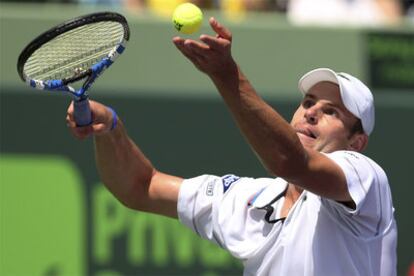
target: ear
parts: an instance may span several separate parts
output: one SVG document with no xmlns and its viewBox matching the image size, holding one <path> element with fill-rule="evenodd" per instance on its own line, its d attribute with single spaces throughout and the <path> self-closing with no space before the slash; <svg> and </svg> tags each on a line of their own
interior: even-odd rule
<svg viewBox="0 0 414 276">
<path fill-rule="evenodd" d="M 365 149 L 368 143 L 368 136 L 364 133 L 356 133 L 350 138 L 350 142 L 347 149 L 350 150 L 354 151 L 361 152 Z"/>
</svg>

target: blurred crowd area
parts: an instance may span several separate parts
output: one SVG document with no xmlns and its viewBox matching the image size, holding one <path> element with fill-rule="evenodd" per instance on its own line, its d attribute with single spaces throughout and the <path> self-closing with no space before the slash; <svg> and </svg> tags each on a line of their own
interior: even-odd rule
<svg viewBox="0 0 414 276">
<path fill-rule="evenodd" d="M 148 10 L 159 16 L 170 16 L 173 10 L 178 4 L 186 2 L 191 2 L 203 9 L 209 9 L 220 10 L 234 18 L 238 18 L 242 19 L 247 12 L 264 12 L 286 14 L 287 18 L 293 23 L 307 25 L 324 25 L 331 26 L 332 24 L 345 25 L 389 25 L 398 24 L 403 21 L 414 23 L 414 0 L 0 0 L 0 2 L 63 3 L 67 3 L 83 5 L 103 5 L 121 7 L 137 13 Z"/>
</svg>

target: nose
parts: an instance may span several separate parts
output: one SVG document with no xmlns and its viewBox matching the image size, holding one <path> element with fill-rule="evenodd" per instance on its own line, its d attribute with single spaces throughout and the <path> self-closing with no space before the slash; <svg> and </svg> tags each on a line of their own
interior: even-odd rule
<svg viewBox="0 0 414 276">
<path fill-rule="evenodd" d="M 317 124 L 319 117 L 320 111 L 320 107 L 317 105 L 319 104 L 316 104 L 306 109 L 305 113 L 305 117 L 308 123 L 311 124 Z"/>
</svg>

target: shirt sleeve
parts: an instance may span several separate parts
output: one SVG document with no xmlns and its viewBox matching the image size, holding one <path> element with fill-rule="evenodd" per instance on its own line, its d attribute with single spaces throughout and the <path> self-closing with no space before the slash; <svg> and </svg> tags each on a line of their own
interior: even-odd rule
<svg viewBox="0 0 414 276">
<path fill-rule="evenodd" d="M 216 190 L 220 188 L 218 185 L 219 181 L 219 177 L 208 175 L 204 175 L 190 179 L 185 179 L 180 188 L 177 207 L 179 220 L 185 225 L 202 237 L 214 241 L 212 229 L 212 212 L 213 202 L 217 196 L 217 192 Z M 215 242 L 220 245 L 220 243 L 216 240 Z"/>
<path fill-rule="evenodd" d="M 348 228 L 355 234 L 361 236 L 367 235 L 368 236 L 377 235 L 386 230 L 393 218 L 393 209 L 391 195 L 387 178 L 385 173 L 379 165 L 367 157 L 359 153 L 351 151 L 338 151 L 326 155 L 340 166 L 345 175 L 349 192 L 355 204 L 355 209 L 347 207 L 343 204 L 330 199 L 322 198 L 322 204 L 337 220 Z"/>
<path fill-rule="evenodd" d="M 267 186 L 274 180 L 272 179 L 257 179 L 240 177 L 233 175 L 228 175 L 221 177 L 209 175 L 204 175 L 193 178 L 184 180 L 180 189 L 177 207 L 179 220 L 185 225 L 191 229 L 200 236 L 215 243 L 229 251 L 232 255 L 238 258 L 243 258 L 260 245 L 260 241 L 264 239 L 263 229 L 268 227 L 264 221 L 257 221 L 257 215 L 253 212 L 263 212 L 249 206 L 249 202 Z"/>
</svg>

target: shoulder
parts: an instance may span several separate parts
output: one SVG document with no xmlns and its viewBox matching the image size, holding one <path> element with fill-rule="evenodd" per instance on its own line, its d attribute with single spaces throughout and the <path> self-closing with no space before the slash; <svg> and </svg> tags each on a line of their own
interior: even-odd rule
<svg viewBox="0 0 414 276">
<path fill-rule="evenodd" d="M 382 195 L 380 194 L 386 195 L 391 193 L 389 186 L 389 182 L 385 172 L 377 163 L 370 158 L 360 153 L 352 151 L 337 151 L 326 155 L 340 166 L 345 176 L 349 192 L 354 201 L 358 205 L 360 201 L 361 203 L 368 199 L 377 200 Z"/>
<path fill-rule="evenodd" d="M 376 202 L 380 202 L 381 208 L 388 208 L 392 214 L 392 210 L 391 192 L 388 179 L 383 169 L 374 161 L 370 158 L 360 153 L 352 151 L 338 151 L 331 153 L 325 154 L 340 166 L 345 175 L 349 192 L 356 205 L 356 213 L 358 213 L 361 208 L 370 209 L 372 214 L 370 215 L 374 215 L 378 213 Z M 389 206 L 384 202 L 389 202 Z M 369 201 L 372 203 L 370 207 Z"/>
<path fill-rule="evenodd" d="M 326 153 L 326 155 L 332 159 L 338 159 L 342 158 L 349 159 L 352 161 L 356 161 L 367 160 L 367 161 L 375 163 L 372 159 L 363 154 L 359 152 L 346 150 L 338 150 L 340 151 L 335 151 L 330 153 Z"/>
<path fill-rule="evenodd" d="M 370 158 L 360 153 L 352 151 L 337 151 L 326 155 L 339 165 L 342 169 L 345 175 L 349 192 L 356 206 L 356 209 L 350 209 L 341 204 L 330 200 L 322 199 L 322 205 L 326 207 L 326 210 L 335 217 L 338 222 L 355 233 L 360 237 L 370 237 L 383 234 L 388 230 L 390 226 L 395 227 L 394 223 L 394 210 L 389 182 L 384 170 L 374 161 Z"/>
<path fill-rule="evenodd" d="M 386 180 L 386 174 L 382 167 L 376 162 L 367 156 L 359 152 L 342 150 L 343 151 L 336 151 L 325 155 L 335 162 L 344 170 L 350 170 L 356 173 L 364 173 L 364 175 L 372 173 L 375 174 L 378 180 Z"/>
<path fill-rule="evenodd" d="M 262 189 L 274 181 L 274 179 L 270 178 L 256 178 L 244 177 L 238 176 L 234 174 L 227 174 L 223 176 L 207 175 L 203 175 L 192 178 L 186 179 L 184 180 L 182 189 L 187 189 L 196 190 L 205 189 L 207 195 L 216 195 L 220 194 L 223 195 L 238 190 L 238 191 L 242 190 L 248 193 L 251 192 Z"/>
</svg>

